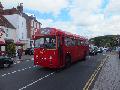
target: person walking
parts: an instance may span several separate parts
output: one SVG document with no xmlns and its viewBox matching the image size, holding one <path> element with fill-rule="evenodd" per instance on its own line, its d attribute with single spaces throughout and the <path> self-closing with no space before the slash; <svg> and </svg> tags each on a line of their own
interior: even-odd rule
<svg viewBox="0 0 120 90">
<path fill-rule="evenodd" d="M 118 52 L 119 58 L 120 60 L 120 45 L 118 48 Z"/>
<path fill-rule="evenodd" d="M 22 49 L 18 49 L 18 51 L 17 51 L 19 59 L 21 59 L 22 53 Z"/>
</svg>

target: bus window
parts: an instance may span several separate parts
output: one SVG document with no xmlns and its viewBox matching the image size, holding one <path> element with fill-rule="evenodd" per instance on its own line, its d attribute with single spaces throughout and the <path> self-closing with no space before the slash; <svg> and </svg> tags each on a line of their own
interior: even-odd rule
<svg viewBox="0 0 120 90">
<path fill-rule="evenodd" d="M 42 47 L 42 46 L 44 43 L 44 38 L 40 38 L 40 39 L 35 40 L 35 48 L 37 48 Z"/>
<path fill-rule="evenodd" d="M 73 40 L 72 45 L 72 46 L 76 46 L 77 44 L 77 39 L 71 39 Z"/>
<path fill-rule="evenodd" d="M 67 37 L 65 39 L 65 45 L 67 46 L 71 46 L 72 44 L 72 39 Z"/>
<path fill-rule="evenodd" d="M 42 37 L 36 40 L 35 41 L 35 48 L 41 48 L 54 49 L 56 48 L 56 38 L 54 37 Z"/>
<path fill-rule="evenodd" d="M 81 45 L 85 45 L 85 42 L 83 41 L 81 41 Z"/>
<path fill-rule="evenodd" d="M 78 46 L 80 46 L 81 45 L 81 41 L 79 39 L 78 41 Z"/>
</svg>

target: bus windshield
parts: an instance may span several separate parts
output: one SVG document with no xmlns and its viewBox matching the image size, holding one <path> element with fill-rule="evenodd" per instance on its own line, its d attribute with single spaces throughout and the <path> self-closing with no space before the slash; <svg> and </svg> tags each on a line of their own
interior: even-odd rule
<svg viewBox="0 0 120 90">
<path fill-rule="evenodd" d="M 35 48 L 42 48 L 51 49 L 55 49 L 56 47 L 56 37 L 42 37 L 36 40 L 35 41 Z"/>
</svg>

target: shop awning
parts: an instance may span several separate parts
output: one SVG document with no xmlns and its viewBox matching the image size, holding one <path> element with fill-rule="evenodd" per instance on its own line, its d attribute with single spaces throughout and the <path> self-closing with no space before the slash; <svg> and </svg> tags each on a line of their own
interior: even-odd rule
<svg viewBox="0 0 120 90">
<path fill-rule="evenodd" d="M 5 42 L 4 41 L 0 41 L 0 46 L 4 46 L 5 44 Z"/>
<path fill-rule="evenodd" d="M 18 40 L 15 44 L 19 46 L 23 45 L 25 44 L 19 41 Z"/>
<path fill-rule="evenodd" d="M 4 39 L 2 38 L 0 38 L 0 46 L 4 46 L 6 44 Z"/>
</svg>

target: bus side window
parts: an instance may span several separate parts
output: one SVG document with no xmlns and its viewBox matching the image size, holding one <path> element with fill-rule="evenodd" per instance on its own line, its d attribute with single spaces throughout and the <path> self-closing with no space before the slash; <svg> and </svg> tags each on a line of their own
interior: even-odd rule
<svg viewBox="0 0 120 90">
<path fill-rule="evenodd" d="M 80 46 L 81 45 L 81 41 L 79 39 L 78 41 L 78 46 Z"/>
<path fill-rule="evenodd" d="M 66 46 L 70 46 L 70 39 L 67 37 L 65 37 L 65 44 Z"/>
<path fill-rule="evenodd" d="M 61 44 L 64 45 L 64 37 L 62 37 L 62 41 Z"/>
<path fill-rule="evenodd" d="M 66 36 L 64 42 L 66 47 L 67 45 L 67 43 L 68 41 Z"/>
<path fill-rule="evenodd" d="M 76 38 L 75 40 L 75 46 L 79 45 L 78 44 L 78 40 Z"/>
<path fill-rule="evenodd" d="M 84 41 L 81 41 L 81 45 L 84 45 Z"/>
<path fill-rule="evenodd" d="M 75 39 L 72 39 L 71 46 L 75 46 Z"/>
</svg>

